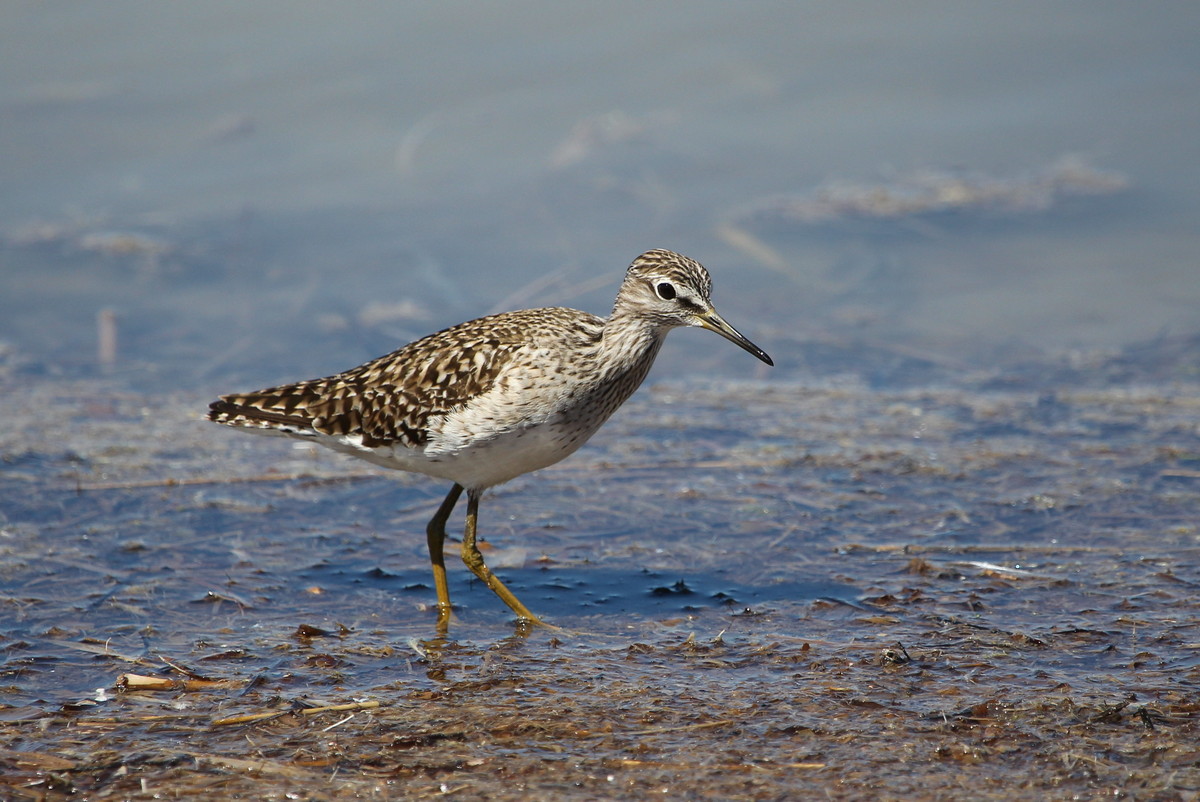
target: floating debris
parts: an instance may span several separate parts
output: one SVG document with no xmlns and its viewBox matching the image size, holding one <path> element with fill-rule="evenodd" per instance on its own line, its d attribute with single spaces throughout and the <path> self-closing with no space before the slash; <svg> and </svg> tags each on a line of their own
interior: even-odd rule
<svg viewBox="0 0 1200 802">
<path fill-rule="evenodd" d="M 606 147 L 643 138 L 660 120 L 634 117 L 616 110 L 587 117 L 575 124 L 566 138 L 556 146 L 549 159 L 550 166 L 557 169 L 565 168 L 585 160 Z"/>
<path fill-rule="evenodd" d="M 854 220 L 899 220 L 958 213 L 999 216 L 1023 214 L 1048 210 L 1070 197 L 1111 195 L 1128 188 L 1128 179 L 1121 174 L 1096 168 L 1080 157 L 1067 156 L 1040 172 L 1011 178 L 1000 178 L 978 174 L 929 169 L 910 174 L 890 183 L 870 184 L 842 181 L 828 182 L 806 193 L 771 196 L 751 203 L 733 213 L 731 218 L 738 223 L 778 223 L 817 225 Z"/>
<path fill-rule="evenodd" d="M 106 307 L 97 312 L 97 359 L 102 369 L 109 370 L 117 363 L 118 336 L 117 331 L 117 315 L 115 310 Z"/>
<path fill-rule="evenodd" d="M 117 258 L 134 256 L 147 260 L 158 260 L 171 254 L 176 250 L 171 243 L 159 237 L 137 231 L 105 229 L 99 220 L 78 220 L 58 221 L 34 220 L 12 226 L 0 232 L 0 243 L 25 248 L 52 246 L 64 246 L 73 250 Z"/>
<path fill-rule="evenodd" d="M 122 231 L 101 231 L 84 234 L 78 240 L 77 245 L 80 250 L 97 253 L 112 257 L 139 256 L 146 259 L 155 260 L 170 253 L 172 247 L 163 240 L 141 233 Z"/>
</svg>

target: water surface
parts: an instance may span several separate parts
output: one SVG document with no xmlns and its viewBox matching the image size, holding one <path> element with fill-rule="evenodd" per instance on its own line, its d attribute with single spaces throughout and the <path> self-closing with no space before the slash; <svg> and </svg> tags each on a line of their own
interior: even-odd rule
<svg viewBox="0 0 1200 802">
<path fill-rule="evenodd" d="M 346 4 L 310 8 L 277 2 L 48 4 L 10 3 L 0 37 L 0 496 L 0 796 L 23 799 L 241 795 L 246 797 L 677 798 L 1114 796 L 1186 798 L 1200 789 L 1196 766 L 1200 283 L 1197 279 L 1200 50 L 1195 4 L 725 4 Z M 278 440 L 246 437 L 200 420 L 213 395 L 341 371 L 443 326 L 499 309 L 563 303 L 603 314 L 630 259 L 652 246 L 684 251 L 712 269 L 719 309 L 777 360 L 773 370 L 705 331 L 673 333 L 647 386 L 573 459 L 490 492 L 481 513 L 488 560 L 524 600 L 567 632 L 522 631 L 495 597 L 450 560 L 456 622 L 438 638 L 423 527 L 447 488 Z"/>
</svg>

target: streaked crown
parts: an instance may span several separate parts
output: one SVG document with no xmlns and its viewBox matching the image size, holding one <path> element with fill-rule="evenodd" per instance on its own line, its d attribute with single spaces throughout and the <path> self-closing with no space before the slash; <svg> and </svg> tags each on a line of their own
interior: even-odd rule
<svg viewBox="0 0 1200 802">
<path fill-rule="evenodd" d="M 697 261 L 669 250 L 655 249 L 638 256 L 628 268 L 614 306 L 614 315 L 633 312 L 662 325 L 693 325 L 691 317 L 711 309 L 712 280 L 707 270 Z"/>
</svg>

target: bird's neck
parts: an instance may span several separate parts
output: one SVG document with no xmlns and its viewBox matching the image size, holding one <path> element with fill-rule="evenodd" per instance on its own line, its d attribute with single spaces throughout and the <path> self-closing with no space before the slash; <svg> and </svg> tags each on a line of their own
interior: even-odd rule
<svg viewBox="0 0 1200 802">
<path fill-rule="evenodd" d="M 637 372 L 644 376 L 652 364 L 664 340 L 668 329 L 652 325 L 645 319 L 615 312 L 606 322 L 599 343 L 598 361 L 603 372 L 610 375 Z"/>
</svg>

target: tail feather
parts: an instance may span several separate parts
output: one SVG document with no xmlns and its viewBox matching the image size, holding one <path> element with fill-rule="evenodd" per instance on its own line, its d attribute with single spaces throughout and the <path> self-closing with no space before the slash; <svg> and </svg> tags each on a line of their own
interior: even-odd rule
<svg viewBox="0 0 1200 802">
<path fill-rule="evenodd" d="M 286 413 L 264 408 L 252 403 L 246 403 L 251 399 L 241 396 L 226 396 L 210 404 L 208 415 L 210 421 L 237 427 L 251 428 L 278 429 L 282 431 L 297 432 L 312 431 L 312 422 L 307 416 Z"/>
</svg>

